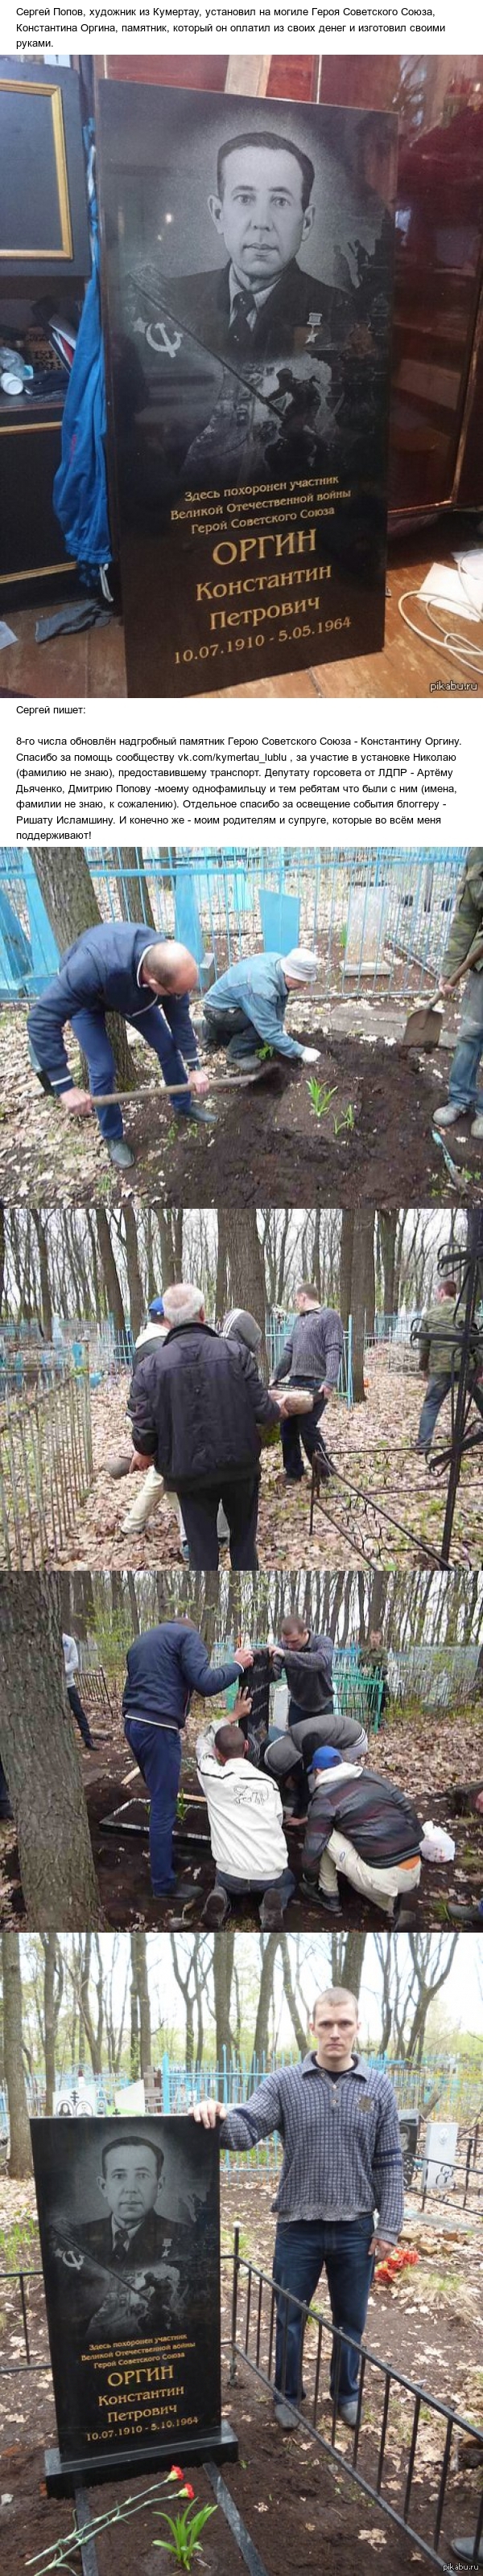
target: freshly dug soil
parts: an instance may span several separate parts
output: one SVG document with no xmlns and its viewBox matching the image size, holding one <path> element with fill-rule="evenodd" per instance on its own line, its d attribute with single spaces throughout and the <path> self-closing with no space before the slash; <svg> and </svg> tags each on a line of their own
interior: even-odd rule
<svg viewBox="0 0 483 2576">
<path fill-rule="evenodd" d="M 188 1899 L 162 1899 L 151 1894 L 148 1841 L 148 1810 L 139 1776 L 123 1739 L 83 1756 L 83 1769 L 93 1852 L 105 1925 L 109 1929 L 127 1928 L 141 1923 L 152 1929 L 201 1928 L 203 1906 L 214 1881 L 205 1804 L 190 1803 L 199 1793 L 192 1753 L 186 1752 L 183 1761 L 184 1816 L 176 1835 L 176 1863 L 180 1879 L 193 1891 Z M 411 1930 L 439 1929 L 447 1920 L 447 1898 L 476 1905 L 483 1886 L 483 1819 L 473 1816 L 460 1825 L 453 1818 L 451 1785 L 437 1790 L 431 1783 L 431 1758 L 422 1745 L 415 1755 L 411 1777 L 418 1812 L 453 1831 L 457 1846 L 455 1865 L 423 1864 L 420 1884 L 408 1903 Z M 0 1895 L 0 1922 L 18 1924 L 25 1920 L 14 1828 L 5 1830 L 3 1891 Z M 399 1729 L 383 1729 L 374 1740 L 373 1764 L 406 1787 L 410 1758 L 402 1721 Z M 343 1909 L 343 1928 L 381 1929 L 386 1919 L 341 1878 L 340 1893 Z M 329 1920 L 318 1906 L 295 1893 L 285 1920 L 290 1932 L 326 1930 Z M 237 1899 L 232 1916 L 240 1932 L 259 1928 L 256 1901 Z M 290 1864 L 298 1882 L 301 1874 L 303 1833 L 286 1820 Z M 143 1835 L 106 1829 L 106 1820 L 123 1808 L 122 1825 L 143 1824 Z"/>
<path fill-rule="evenodd" d="M 311 1026 L 296 1032 L 303 1042 L 320 1047 L 320 1061 L 312 1070 L 322 1090 L 334 1090 L 334 1097 L 319 1120 L 308 1091 L 311 1069 L 278 1061 L 268 1079 L 236 1097 L 223 1089 L 216 1099 L 216 1125 L 205 1128 L 174 1119 L 160 1083 L 157 1107 L 155 1067 L 148 1066 L 154 1099 L 125 1106 L 125 1131 L 136 1157 L 135 1173 L 120 1174 L 110 1165 L 95 1120 L 68 1122 L 42 1094 L 28 1061 L 21 1017 L 6 1013 L 0 1017 L 0 1080 L 4 1105 L 0 1133 L 0 1196 L 46 1207 L 62 1199 L 89 1206 L 98 1194 L 107 1204 L 131 1193 L 162 1195 L 168 1204 L 191 1206 L 292 1204 L 296 1179 L 297 1205 L 413 1204 L 451 1195 L 451 1184 L 441 1149 L 432 1141 L 432 1121 L 444 1095 L 450 1055 L 439 1048 L 436 1070 L 431 1059 L 378 1038 L 373 1042 Z M 467 1175 L 463 1193 L 477 1197 L 481 1186 L 481 1151 L 466 1120 L 449 1138 L 452 1160 Z M 226 1070 L 224 1056 L 212 1057 L 214 1078 Z M 146 1080 L 146 1064 L 139 1061 L 140 1080 Z"/>
</svg>

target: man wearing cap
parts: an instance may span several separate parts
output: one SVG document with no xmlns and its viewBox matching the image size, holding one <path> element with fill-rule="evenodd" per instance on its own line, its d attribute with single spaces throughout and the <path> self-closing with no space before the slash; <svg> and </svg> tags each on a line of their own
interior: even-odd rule
<svg viewBox="0 0 483 2576">
<path fill-rule="evenodd" d="M 313 1388 L 314 1398 L 311 1412 L 300 1416 L 293 1415 L 282 1422 L 282 1445 L 285 1474 L 289 1482 L 300 1482 L 304 1474 L 301 1447 L 302 1442 L 310 1465 L 315 1452 L 320 1457 L 324 1481 L 332 1471 L 319 1430 L 321 1416 L 337 1385 L 344 1346 L 344 1336 L 341 1318 L 337 1311 L 322 1305 L 314 1283 L 300 1282 L 295 1291 L 296 1321 L 284 1345 L 281 1356 L 273 1374 L 273 1386 L 289 1380 L 291 1387 Z"/>
<path fill-rule="evenodd" d="M 291 2405 L 300 2405 L 304 2319 L 312 2303 L 325 2266 L 334 2332 L 330 2363 L 330 2390 L 339 2415 L 351 2428 L 357 2423 L 360 2351 L 375 2260 L 395 2248 L 403 2220 L 403 2162 L 396 2100 L 389 2076 L 365 2064 L 358 2050 L 358 2005 L 354 1994 L 336 1986 L 316 1996 L 311 2023 L 312 2047 L 299 2063 L 272 2069 L 245 2104 L 232 2107 L 210 2100 L 198 2102 L 192 2116 L 207 2129 L 222 2121 L 221 2145 L 237 2153 L 257 2148 L 260 2141 L 278 2132 L 283 2142 L 283 2162 L 274 2204 L 277 2226 L 273 2268 L 277 2314 L 274 2403 L 276 2423 L 285 2431 L 296 2430 Z"/>
<path fill-rule="evenodd" d="M 176 940 L 147 937 L 145 928 L 122 922 L 96 923 L 79 937 L 62 958 L 55 977 L 33 1003 L 27 1019 L 31 1060 L 45 1090 L 53 1094 L 66 1114 L 90 1115 L 97 1095 L 115 1091 L 116 1067 L 105 1014 L 116 1012 L 156 1051 L 166 1085 L 180 1086 L 180 1096 L 173 1099 L 173 1112 L 209 1124 L 212 1116 L 192 1097 L 209 1089 L 206 1073 L 199 1067 L 196 1036 L 190 1017 L 188 995 L 198 984 L 198 967 L 189 950 Z M 132 1166 L 135 1157 L 123 1136 L 122 1108 L 114 1102 L 96 1112 L 111 1162 L 122 1168 Z M 67 1022 L 87 1060 L 90 1085 L 88 1092 L 75 1083 L 69 1066 L 64 1039 Z"/>
<path fill-rule="evenodd" d="M 304 1843 L 302 1892 L 313 1900 L 315 1895 L 329 1917 L 341 1918 L 343 1911 L 338 1894 L 337 1873 L 341 1873 L 361 1895 L 377 1906 L 393 1924 L 397 1918 L 402 1897 L 417 1888 L 420 1879 L 423 1830 L 413 1804 L 393 1782 L 342 1758 L 333 1746 L 324 1745 L 314 1754 L 309 1773 L 310 1807 Z"/>
<path fill-rule="evenodd" d="M 285 957 L 270 951 L 238 960 L 210 987 L 204 1002 L 204 1036 L 209 1048 L 225 1047 L 228 1063 L 242 1063 L 245 1070 L 258 1067 L 261 1049 L 267 1048 L 290 1061 L 312 1064 L 319 1060 L 319 1050 L 304 1046 L 286 1032 L 284 1022 L 290 991 L 312 986 L 316 981 L 319 961 L 312 951 L 295 947 Z"/>
</svg>

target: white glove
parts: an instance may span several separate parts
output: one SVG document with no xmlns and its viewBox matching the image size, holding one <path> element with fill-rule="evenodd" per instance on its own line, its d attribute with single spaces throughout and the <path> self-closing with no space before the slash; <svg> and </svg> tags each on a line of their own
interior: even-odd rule
<svg viewBox="0 0 483 2576">
<path fill-rule="evenodd" d="M 314 1064 L 320 1060 L 320 1050 L 309 1047 L 303 1047 L 301 1051 L 303 1064 Z"/>
</svg>

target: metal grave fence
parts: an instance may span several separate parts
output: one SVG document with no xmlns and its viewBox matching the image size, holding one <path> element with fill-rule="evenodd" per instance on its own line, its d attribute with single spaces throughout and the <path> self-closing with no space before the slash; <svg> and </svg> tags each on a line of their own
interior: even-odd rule
<svg viewBox="0 0 483 2576">
<path fill-rule="evenodd" d="M 86 1501 L 93 1475 L 90 1389 L 87 1376 L 70 1374 L 17 1400 L 7 1395 L 0 1404 L 0 1566 L 8 1572 L 40 1567 L 70 1539 L 79 1509 Z"/>
<path fill-rule="evenodd" d="M 383 2518 L 414 2543 L 433 2567 L 444 2570 L 455 2563 L 455 2506 L 470 2513 L 470 2541 L 464 2544 L 467 2563 L 478 2565 L 483 2528 L 483 2433 L 454 2407 L 433 2396 L 430 2390 L 383 2360 L 363 2341 L 337 2327 L 321 2308 L 305 2304 L 287 2291 L 277 2293 L 273 2278 L 240 2253 L 240 2230 L 235 2228 L 233 2259 L 230 2379 L 235 2383 L 240 2360 L 266 2391 L 278 2391 L 289 2405 L 294 2428 L 311 2437 L 319 2450 L 336 2461 L 339 2471 L 379 2508 Z M 355 2424 L 350 2438 L 338 2414 L 343 2363 L 361 2351 Z M 478 2479 L 470 2500 L 460 2487 L 461 2441 L 471 2442 Z M 295 2398 L 285 2399 L 289 2362 L 289 2331 L 298 2328 L 298 2368 Z M 330 2400 L 324 2392 L 331 2371 Z"/>
<path fill-rule="evenodd" d="M 459 2563 L 478 2566 L 483 2527 L 483 2434 L 473 2421 L 381 2357 L 364 2341 L 333 2325 L 332 2318 L 319 2306 L 305 2304 L 287 2291 L 278 2291 L 273 2277 L 240 2252 L 240 2228 L 235 2228 L 232 2249 L 222 2254 L 222 2279 L 227 2281 L 229 2322 L 222 2338 L 229 2347 L 229 2384 L 236 2386 L 240 2363 L 267 2393 L 280 2396 L 289 2407 L 293 2430 L 301 2429 L 306 2449 L 307 2437 L 380 2512 L 382 2522 L 394 2526 L 435 2569 L 446 2570 L 459 2550 Z M 18 2287 L 19 2309 L 18 2326 L 8 2318 L 13 2350 L 0 2366 L 0 2377 L 49 2370 L 43 2274 L 39 2265 L 0 2271 L 3 2296 Z M 343 2365 L 353 2353 L 360 2357 L 355 2425 L 349 2429 L 338 2414 Z M 296 2328 L 298 2345 L 295 2394 L 287 2399 L 289 2330 Z M 467 2512 L 471 2529 L 459 2548 L 455 2516 Z M 41 2284 L 40 2312 L 32 2311 L 29 2293 Z M 469 2494 L 467 2466 L 476 2474 Z M 25 2357 L 19 2360 L 19 2327 Z"/>
<path fill-rule="evenodd" d="M 365 993 L 384 998 L 410 995 L 427 972 L 434 978 L 441 963 L 466 848 L 392 850 L 387 848 L 257 851 L 243 850 L 161 853 L 148 846 L 128 854 L 119 847 L 85 849 L 103 919 L 129 919 L 185 941 L 196 956 L 202 984 L 252 949 L 284 949 L 297 944 L 316 945 L 320 953 L 319 998 Z M 39 991 L 55 970 L 59 954 L 29 851 L 4 846 L 0 851 L 0 999 Z"/>
</svg>

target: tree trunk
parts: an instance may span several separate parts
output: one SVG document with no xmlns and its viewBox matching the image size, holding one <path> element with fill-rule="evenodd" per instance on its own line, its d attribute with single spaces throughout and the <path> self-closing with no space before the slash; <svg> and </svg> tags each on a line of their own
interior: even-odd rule
<svg viewBox="0 0 483 2576">
<path fill-rule="evenodd" d="M 66 1698 L 63 1660 L 59 1582 L 55 1573 L 31 1573 L 27 1584 L 22 1577 L 3 1575 L 1 1587 L 2 1627 L 0 1643 L 0 1754 L 5 1770 L 16 1819 L 22 1886 L 28 1924 L 34 1930 L 71 1929 L 97 1924 L 102 1918 L 93 1861 L 79 1755 L 71 1713 Z"/>
<path fill-rule="evenodd" d="M 32 847 L 31 853 L 40 889 L 51 925 L 61 954 L 85 931 L 100 923 L 102 919 L 84 850 L 81 846 L 43 846 Z M 125 1021 L 117 1014 L 107 1013 L 107 1027 L 114 1054 L 119 1086 L 127 1090 L 136 1088 L 132 1054 L 128 1045 Z"/>
<path fill-rule="evenodd" d="M 369 1331 L 373 1331 L 374 1317 L 374 1213 L 372 1208 L 358 1210 L 357 1221 L 357 1232 L 354 1244 L 351 1301 L 353 1332 L 352 1362 L 354 1403 L 365 1402 L 364 1373 L 364 1345 L 366 1313 Z"/>
<path fill-rule="evenodd" d="M 216 2041 L 216 2060 L 219 2077 L 223 2074 L 224 2060 L 231 2063 L 232 2047 L 230 2018 L 235 1932 L 230 1925 L 220 1938 L 215 1935 L 213 1947 L 213 1963 Z"/>
<path fill-rule="evenodd" d="M 32 2170 L 32 2160 L 22 2043 L 22 1991 L 20 1957 L 20 1937 L 18 1932 L 4 1930 L 1 1937 L 2 1945 L 4 2048 L 4 2063 L 10 2126 L 9 2179 L 22 2180 L 29 2176 Z"/>
<path fill-rule="evenodd" d="M 261 1943 L 262 1952 L 258 2002 L 253 2047 L 252 2074 L 261 2067 L 262 2061 L 267 2054 L 270 2013 L 272 2008 L 276 1954 L 282 1938 L 281 1933 L 272 1933 L 265 1936 Z"/>
<path fill-rule="evenodd" d="M 266 1296 L 263 1254 L 258 1234 L 256 1208 L 244 1209 L 242 1215 L 224 1207 L 218 1211 L 218 1266 L 222 1258 L 224 1249 L 229 1277 L 231 1301 L 250 1312 L 261 1327 L 262 1341 L 258 1364 L 266 1375 L 267 1359 L 265 1334 L 266 1328 Z"/>
<path fill-rule="evenodd" d="M 58 2014 L 56 2007 L 56 1981 L 58 1977 L 59 1955 L 57 1934 L 52 1931 L 43 1936 L 42 1945 L 44 1957 L 43 2000 L 44 2014 L 45 2097 L 45 2117 L 53 2117 L 56 2073 L 55 2055 Z"/>
<path fill-rule="evenodd" d="M 112 1316 L 116 1330 L 124 1334 L 125 1324 L 123 1297 L 112 1246 L 108 1216 L 104 1208 L 96 1201 L 95 1214 L 98 1242 L 109 1312 Z"/>
<path fill-rule="evenodd" d="M 390 1315 L 395 1312 L 396 1294 L 396 1244 L 398 1221 L 397 1210 L 389 1211 L 381 1209 L 377 1210 L 383 1269 L 383 1299 L 384 1313 Z"/>
<path fill-rule="evenodd" d="M 139 1260 L 136 1216 L 132 1202 L 126 1198 L 123 1210 L 128 1278 L 128 1286 L 131 1330 L 135 1340 L 145 1319 L 146 1302 L 141 1275 Z"/>
<path fill-rule="evenodd" d="M 124 919 L 143 925 L 157 937 L 156 926 L 150 897 L 144 871 L 144 861 L 142 851 L 136 848 L 122 848 L 122 865 L 124 872 L 130 870 L 136 873 L 117 878 L 116 882 L 121 912 Z"/>
<path fill-rule="evenodd" d="M 149 2071 L 151 2064 L 151 2025 L 146 1938 L 146 1931 L 138 1929 L 131 1934 L 131 1949 L 135 1970 L 138 2011 L 139 2045 L 139 2070 L 142 2076 Z"/>
<path fill-rule="evenodd" d="M 53 1324 L 52 1304 L 49 1279 L 48 1248 L 46 1228 L 40 1211 L 34 1208 L 31 1212 L 38 1244 L 41 1297 L 41 1317 L 43 1333 L 47 1342 L 52 1343 Z"/>
<path fill-rule="evenodd" d="M 347 1331 L 351 1305 L 355 1215 L 354 1210 L 344 1209 L 342 1213 L 340 1253 L 339 1290 L 339 1308 L 344 1330 Z"/>
</svg>

